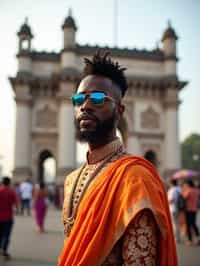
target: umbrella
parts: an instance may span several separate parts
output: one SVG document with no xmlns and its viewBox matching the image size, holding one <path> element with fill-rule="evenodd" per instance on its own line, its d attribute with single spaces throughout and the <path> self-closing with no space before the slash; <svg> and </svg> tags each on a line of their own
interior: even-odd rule
<svg viewBox="0 0 200 266">
<path fill-rule="evenodd" d="M 173 174 L 172 178 L 174 179 L 178 179 L 185 178 L 195 177 L 199 176 L 200 173 L 196 171 L 188 169 L 183 169 L 179 170 Z"/>
</svg>

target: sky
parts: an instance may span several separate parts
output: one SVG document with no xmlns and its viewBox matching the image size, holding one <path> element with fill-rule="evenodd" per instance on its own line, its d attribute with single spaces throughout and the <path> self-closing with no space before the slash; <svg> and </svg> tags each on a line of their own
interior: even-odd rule
<svg viewBox="0 0 200 266">
<path fill-rule="evenodd" d="M 59 52 L 62 48 L 63 44 L 62 39 L 63 37 L 61 27 L 68 14 L 69 7 L 72 9 L 72 14 L 78 27 L 78 31 L 76 37 L 78 43 L 82 44 L 115 46 L 151 50 L 157 46 L 157 42 L 161 45 L 160 41 L 169 19 L 179 38 L 177 45 L 178 47 L 178 56 L 180 60 L 178 63 L 178 76 L 180 80 L 189 81 L 188 85 L 180 93 L 180 99 L 182 102 L 179 109 L 179 117 L 180 141 L 183 141 L 186 137 L 192 133 L 196 133 L 200 134 L 200 120 L 198 116 L 200 113 L 200 77 L 199 73 L 200 65 L 200 54 L 199 50 L 200 38 L 199 30 L 200 24 L 200 15 L 199 17 L 200 4 L 199 0 L 126 0 L 56 0 L 19 0 L 0 0 L 0 165 L 3 165 L 4 174 L 9 174 L 13 167 L 13 162 L 15 127 L 15 115 L 16 109 L 14 99 L 14 94 L 8 79 L 9 76 L 15 76 L 17 69 L 17 61 L 16 57 L 18 46 L 18 39 L 16 34 L 27 17 L 33 33 L 34 37 L 32 44 L 33 49 L 40 51 L 54 51 Z"/>
</svg>

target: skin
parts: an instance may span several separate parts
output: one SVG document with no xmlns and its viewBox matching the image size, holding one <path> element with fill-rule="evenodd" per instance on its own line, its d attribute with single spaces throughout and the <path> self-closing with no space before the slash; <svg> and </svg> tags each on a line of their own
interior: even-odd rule
<svg viewBox="0 0 200 266">
<path fill-rule="evenodd" d="M 89 75 L 82 80 L 77 90 L 77 93 L 89 93 L 97 91 L 102 91 L 107 95 L 113 98 L 114 101 L 106 100 L 103 106 L 99 107 L 92 104 L 88 97 L 81 106 L 75 107 L 75 118 L 79 123 L 81 131 L 90 131 L 94 130 L 97 124 L 96 118 L 100 121 L 104 121 L 105 118 L 109 118 L 113 113 L 115 109 L 116 119 L 115 127 L 111 130 L 107 136 L 105 136 L 94 143 L 88 143 L 89 151 L 101 147 L 117 138 L 116 133 L 117 125 L 124 111 L 124 107 L 121 103 L 121 92 L 118 86 L 115 84 L 108 78 L 101 76 L 93 75 Z"/>
</svg>

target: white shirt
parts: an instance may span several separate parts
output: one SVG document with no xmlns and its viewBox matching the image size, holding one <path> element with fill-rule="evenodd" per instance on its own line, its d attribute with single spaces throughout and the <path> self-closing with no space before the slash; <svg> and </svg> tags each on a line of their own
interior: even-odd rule
<svg viewBox="0 0 200 266">
<path fill-rule="evenodd" d="M 169 188 L 168 192 L 167 192 L 169 204 L 170 209 L 171 213 L 174 213 L 178 211 L 176 205 L 178 197 L 178 196 L 181 192 L 181 188 L 177 186 L 175 186 L 170 188 Z M 170 202 L 171 201 L 173 202 Z"/>
<path fill-rule="evenodd" d="M 24 199 L 32 199 L 32 195 L 33 185 L 31 183 L 27 182 L 23 182 L 20 186 L 21 198 Z"/>
</svg>

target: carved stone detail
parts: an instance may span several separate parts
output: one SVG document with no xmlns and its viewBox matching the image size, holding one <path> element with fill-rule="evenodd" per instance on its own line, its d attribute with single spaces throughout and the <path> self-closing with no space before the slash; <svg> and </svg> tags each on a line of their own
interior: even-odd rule
<svg viewBox="0 0 200 266">
<path fill-rule="evenodd" d="M 36 114 L 36 126 L 42 128 L 56 128 L 57 126 L 57 115 L 56 111 L 52 110 L 49 106 L 50 105 L 45 105 L 43 109 L 42 110 L 38 110 Z"/>
<path fill-rule="evenodd" d="M 145 129 L 156 129 L 160 128 L 160 116 L 150 105 L 146 110 L 141 113 L 141 127 Z"/>
</svg>

